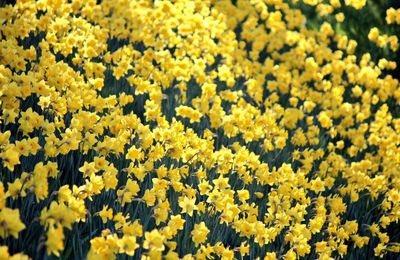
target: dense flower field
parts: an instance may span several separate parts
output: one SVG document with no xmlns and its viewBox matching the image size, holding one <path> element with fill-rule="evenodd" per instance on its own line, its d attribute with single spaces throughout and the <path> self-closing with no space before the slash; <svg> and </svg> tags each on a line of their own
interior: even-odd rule
<svg viewBox="0 0 400 260">
<path fill-rule="evenodd" d="M 381 23 L 366 28 L 360 23 L 359 37 L 366 40 L 359 42 L 345 34 L 347 16 L 362 17 L 368 5 L 367 0 L 194 0 L 190 1 L 108 0 L 21 0 L 0 8 L 0 160 L 0 259 L 83 259 L 133 259 L 226 259 L 239 258 L 291 259 L 302 258 L 315 259 L 400 257 L 400 88 L 397 63 L 399 44 L 400 9 L 387 8 Z"/>
</svg>

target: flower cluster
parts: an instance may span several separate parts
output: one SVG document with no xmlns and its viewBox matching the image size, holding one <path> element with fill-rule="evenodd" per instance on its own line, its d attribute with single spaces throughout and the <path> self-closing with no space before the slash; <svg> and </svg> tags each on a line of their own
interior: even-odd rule
<svg viewBox="0 0 400 260">
<path fill-rule="evenodd" d="M 126 0 L 21 0 L 0 9 L 0 156 L 2 167 L 0 179 L 0 259 L 40 258 L 49 255 L 67 258 L 114 259 L 122 255 L 144 259 L 194 259 L 256 257 L 294 259 L 301 257 L 328 259 L 352 255 L 383 256 L 400 252 L 399 230 L 400 206 L 400 115 L 397 107 L 400 101 L 400 83 L 391 74 L 397 63 L 383 58 L 376 62 L 369 53 L 356 56 L 357 42 L 336 31 L 335 26 L 345 20 L 342 8 L 363 9 L 367 0 L 305 0 L 301 1 L 257 0 L 130 1 Z M 372 28 L 367 38 L 382 48 L 388 44 L 391 52 L 398 52 L 398 37 L 379 33 L 379 28 Z M 320 17 L 335 16 L 333 22 L 324 22 L 316 29 L 311 29 L 301 7 L 315 8 Z M 387 9 L 386 24 L 399 25 L 399 11 Z"/>
</svg>

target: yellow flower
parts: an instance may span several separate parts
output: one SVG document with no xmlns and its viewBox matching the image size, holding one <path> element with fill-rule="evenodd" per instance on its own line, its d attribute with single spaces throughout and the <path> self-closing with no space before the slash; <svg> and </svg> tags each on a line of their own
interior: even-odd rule
<svg viewBox="0 0 400 260">
<path fill-rule="evenodd" d="M 377 39 L 379 35 L 379 29 L 376 27 L 372 27 L 374 28 L 371 28 L 368 35 L 368 39 L 371 41 L 376 42 Z"/>
<path fill-rule="evenodd" d="M 20 155 L 14 145 L 8 145 L 5 150 L 0 153 L 0 157 L 2 160 L 3 165 L 9 169 L 10 171 L 14 171 L 14 166 L 18 164 L 20 164 L 20 158 L 19 160 Z"/>
<path fill-rule="evenodd" d="M 335 197 L 331 199 L 330 200 L 330 206 L 331 210 L 337 214 L 345 212 L 347 207 L 346 206 L 343 202 L 342 198 L 340 197 Z"/>
<path fill-rule="evenodd" d="M 8 189 L 6 193 L 7 196 L 11 196 L 12 198 L 16 198 L 20 195 L 25 195 L 25 192 L 23 188 L 22 182 L 18 177 L 14 182 L 10 183 L 8 183 Z"/>
<path fill-rule="evenodd" d="M 158 225 L 163 222 L 167 221 L 170 209 L 169 202 L 170 201 L 166 200 L 157 205 L 156 209 L 154 211 L 154 215 L 156 222 L 157 226 Z"/>
<path fill-rule="evenodd" d="M 374 252 L 375 256 L 379 257 L 383 257 L 384 253 L 385 249 L 386 251 L 387 246 L 385 244 L 381 243 L 380 243 L 374 248 Z"/>
<path fill-rule="evenodd" d="M 160 233 L 157 229 L 155 229 L 150 232 L 145 232 L 145 239 L 143 244 L 143 248 L 152 251 L 164 251 L 165 248 L 164 243 L 165 237 L 162 235 Z"/>
<path fill-rule="evenodd" d="M 199 187 L 200 195 L 204 195 L 208 194 L 212 187 L 211 186 L 207 181 L 203 180 L 202 180 L 198 186 Z"/>
<path fill-rule="evenodd" d="M 110 165 L 108 166 L 107 166 L 105 171 L 103 175 L 103 179 L 106 192 L 107 191 L 110 189 L 114 189 L 116 188 L 118 183 L 118 179 L 117 177 L 118 171 L 114 166 Z"/>
<path fill-rule="evenodd" d="M 125 235 L 118 241 L 120 245 L 120 253 L 124 253 L 130 256 L 134 256 L 135 252 L 135 251 L 139 246 L 136 242 L 136 237 L 134 236 L 127 236 Z"/>
<path fill-rule="evenodd" d="M 0 260 L 27 260 L 31 259 L 29 257 L 25 255 L 20 253 L 10 256 L 7 246 L 0 246 Z"/>
<path fill-rule="evenodd" d="M 238 196 L 240 201 L 243 203 L 245 203 L 250 197 L 249 191 L 247 190 L 239 190 L 241 191 L 237 191 Z"/>
<path fill-rule="evenodd" d="M 63 239 L 64 241 L 64 235 L 63 228 L 60 224 L 55 226 L 51 225 L 48 230 L 47 235 L 46 246 L 48 254 L 53 254 L 56 256 L 60 256 L 60 251 L 64 251 L 64 244 Z"/>
<path fill-rule="evenodd" d="M 85 177 L 88 177 L 96 173 L 97 171 L 96 166 L 95 168 L 95 163 L 93 162 L 89 163 L 85 161 L 83 167 L 82 165 L 79 169 L 79 171 L 83 173 Z"/>
<path fill-rule="evenodd" d="M 214 184 L 216 188 L 220 191 L 222 191 L 230 187 L 229 182 L 228 184 L 229 179 L 227 178 L 223 178 L 222 175 L 220 177 L 214 180 L 213 181 Z"/>
<path fill-rule="evenodd" d="M 133 195 L 131 196 L 136 196 L 140 190 L 140 187 L 136 181 L 129 179 L 128 180 L 126 184 L 126 189 Z"/>
<path fill-rule="evenodd" d="M 6 201 L 6 197 L 7 197 L 5 192 L 4 190 L 4 186 L 2 182 L 0 180 L 0 210 L 2 210 L 5 206 Z"/>
<path fill-rule="evenodd" d="M 203 221 L 199 224 L 195 224 L 194 228 L 191 233 L 193 242 L 194 242 L 196 246 L 206 241 L 207 240 L 207 236 L 209 232 L 209 230 Z"/>
<path fill-rule="evenodd" d="M 323 128 L 328 128 L 332 127 L 333 124 L 331 119 L 326 112 L 322 111 L 324 112 L 320 112 L 318 116 L 318 119 L 320 123 Z"/>
<path fill-rule="evenodd" d="M 345 15 L 341 12 L 335 15 L 335 17 L 336 21 L 340 23 L 344 21 L 345 19 Z"/>
<path fill-rule="evenodd" d="M 143 228 L 141 224 L 140 225 L 139 220 L 135 220 L 133 223 L 125 224 L 122 229 L 123 229 L 123 233 L 126 235 L 136 236 L 141 237 L 143 234 Z"/>
<path fill-rule="evenodd" d="M 21 222 L 20 217 L 20 213 L 18 209 L 14 209 L 4 208 L 0 211 L 0 235 L 3 239 L 8 237 L 10 235 L 14 237 L 14 238 L 18 238 L 18 233 L 24 229 L 25 229 L 25 225 Z"/>
<path fill-rule="evenodd" d="M 240 247 L 239 248 L 240 255 L 243 257 L 247 255 L 249 255 L 250 249 L 250 245 L 246 243 L 241 243 Z"/>
<path fill-rule="evenodd" d="M 182 199 L 182 196 L 179 200 L 179 205 L 182 209 L 182 212 L 180 213 L 186 213 L 190 216 L 193 216 L 193 211 L 196 210 L 197 210 L 196 202 L 196 198 L 195 197 L 191 199 L 185 196 Z"/>
<path fill-rule="evenodd" d="M 156 197 L 153 191 L 148 189 L 146 189 L 144 194 L 142 198 L 148 206 L 154 206 L 154 205 L 156 201 Z"/>
<path fill-rule="evenodd" d="M 315 218 L 310 220 L 309 225 L 309 229 L 313 235 L 314 234 L 319 233 L 321 229 L 325 222 L 325 218 L 320 216 L 318 216 Z"/>
<path fill-rule="evenodd" d="M 113 219 L 113 209 L 111 208 L 108 209 L 108 205 L 107 207 L 106 205 L 102 207 L 104 208 L 99 212 L 99 216 L 101 217 L 103 223 L 106 223 L 108 219 L 109 220 Z"/>
<path fill-rule="evenodd" d="M 168 224 L 168 226 L 172 227 L 173 228 L 178 230 L 182 230 L 184 226 L 184 224 L 186 220 L 182 219 L 180 215 L 174 215 L 176 216 L 171 216 L 171 218 Z"/>
<path fill-rule="evenodd" d="M 190 119 L 190 123 L 200 122 L 202 115 L 199 111 L 193 109 L 193 108 L 185 106 L 180 106 L 175 109 L 177 115 L 185 118 L 189 118 Z"/>
<path fill-rule="evenodd" d="M 314 6 L 321 2 L 321 0 L 304 0 L 304 4 L 305 2 L 306 4 Z"/>
<path fill-rule="evenodd" d="M 258 199 L 262 199 L 264 196 L 265 195 L 261 192 L 256 192 L 254 193 L 255 195 Z"/>
<path fill-rule="evenodd" d="M 127 156 L 126 154 L 126 159 L 132 160 L 134 162 L 138 160 L 142 160 L 144 158 L 144 154 L 141 150 L 140 147 L 138 150 L 135 146 L 132 146 L 128 151 Z"/>
<path fill-rule="evenodd" d="M 264 260 L 273 260 L 277 259 L 276 254 L 275 252 L 269 252 L 265 255 Z"/>
<path fill-rule="evenodd" d="M 318 176 L 317 178 L 313 180 L 310 182 L 311 186 L 310 189 L 315 192 L 317 193 L 322 192 L 325 190 L 324 183 Z"/>
<path fill-rule="evenodd" d="M 364 7 L 366 3 L 367 0 L 345 0 L 345 4 L 349 6 L 351 6 L 358 10 Z"/>
</svg>

